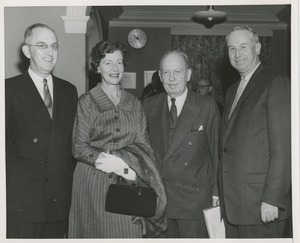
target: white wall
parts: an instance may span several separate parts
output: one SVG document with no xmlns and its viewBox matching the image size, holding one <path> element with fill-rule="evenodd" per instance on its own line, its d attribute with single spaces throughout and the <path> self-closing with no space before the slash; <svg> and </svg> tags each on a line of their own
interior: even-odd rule
<svg viewBox="0 0 300 243">
<path fill-rule="evenodd" d="M 80 95 L 86 91 L 86 84 L 87 80 L 86 73 L 86 45 L 85 34 L 66 34 L 64 28 L 64 23 L 61 16 L 67 15 L 66 14 L 67 7 L 4 7 L 4 24 L 5 32 L 4 30 L 5 46 L 5 78 L 7 78 L 20 74 L 21 70 L 17 67 L 20 62 L 22 56 L 20 48 L 23 42 L 23 37 L 25 29 L 32 24 L 37 23 L 43 23 L 48 25 L 55 30 L 58 37 L 59 45 L 60 45 L 58 62 L 53 72 L 53 74 L 74 84 L 77 88 L 78 94 Z"/>
</svg>

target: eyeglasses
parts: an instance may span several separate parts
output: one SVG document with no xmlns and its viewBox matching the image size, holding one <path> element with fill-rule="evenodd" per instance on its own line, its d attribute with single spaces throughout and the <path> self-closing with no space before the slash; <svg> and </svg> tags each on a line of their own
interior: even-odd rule
<svg viewBox="0 0 300 243">
<path fill-rule="evenodd" d="M 211 85 L 197 85 L 196 88 L 199 89 L 203 90 L 204 89 L 208 87 L 211 87 Z"/>
<path fill-rule="evenodd" d="M 57 51 L 59 47 L 59 45 L 55 43 L 50 45 L 48 45 L 45 43 L 40 43 L 38 44 L 33 45 L 31 44 L 26 44 L 24 45 L 31 46 L 35 46 L 39 48 L 37 49 L 44 50 L 45 50 L 49 48 L 50 47 L 53 51 Z"/>
</svg>

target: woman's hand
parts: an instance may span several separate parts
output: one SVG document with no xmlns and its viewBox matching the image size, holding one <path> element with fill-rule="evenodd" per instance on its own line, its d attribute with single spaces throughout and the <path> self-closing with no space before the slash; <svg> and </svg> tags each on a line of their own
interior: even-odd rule
<svg viewBox="0 0 300 243">
<path fill-rule="evenodd" d="M 111 154 L 103 153 L 101 153 L 95 163 L 95 167 L 99 170 L 100 170 L 106 173 L 114 173 L 118 175 L 123 177 L 128 180 L 135 180 L 136 176 L 136 173 L 128 166 L 124 160 L 118 157 Z"/>
</svg>

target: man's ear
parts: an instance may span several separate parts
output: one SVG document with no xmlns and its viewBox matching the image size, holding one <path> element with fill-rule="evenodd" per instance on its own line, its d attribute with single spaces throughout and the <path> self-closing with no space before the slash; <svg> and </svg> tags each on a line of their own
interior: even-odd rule
<svg viewBox="0 0 300 243">
<path fill-rule="evenodd" d="M 22 47 L 22 51 L 25 56 L 30 59 L 31 55 L 30 54 L 29 47 L 27 45 L 23 45 Z"/>
<path fill-rule="evenodd" d="M 163 79 L 162 80 L 162 75 L 160 70 L 159 69 L 158 74 L 160 78 L 161 83 Z"/>
<path fill-rule="evenodd" d="M 189 82 L 192 74 L 192 70 L 193 69 L 189 68 L 187 74 L 187 82 Z"/>
<path fill-rule="evenodd" d="M 256 54 L 259 55 L 261 51 L 261 44 L 260 43 L 256 43 L 255 46 Z"/>
</svg>

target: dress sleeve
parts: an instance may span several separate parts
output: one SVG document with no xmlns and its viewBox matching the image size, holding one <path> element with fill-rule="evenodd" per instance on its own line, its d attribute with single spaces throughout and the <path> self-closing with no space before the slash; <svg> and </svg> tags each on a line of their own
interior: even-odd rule
<svg viewBox="0 0 300 243">
<path fill-rule="evenodd" d="M 78 161 L 94 166 L 96 161 L 98 157 L 101 152 L 109 152 L 102 148 L 96 147 L 90 145 L 90 135 L 89 137 L 91 126 L 90 114 L 91 110 L 90 105 L 91 100 L 88 95 L 83 95 L 79 100 L 76 114 L 74 123 L 72 141 L 72 151 L 73 155 Z"/>
</svg>

